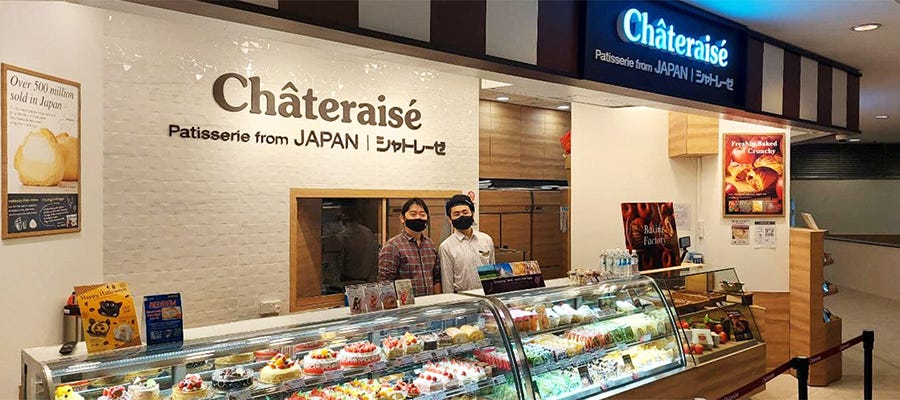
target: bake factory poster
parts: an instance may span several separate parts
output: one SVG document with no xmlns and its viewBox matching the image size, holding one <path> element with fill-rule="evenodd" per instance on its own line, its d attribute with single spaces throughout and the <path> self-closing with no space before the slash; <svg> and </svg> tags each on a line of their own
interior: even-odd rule
<svg viewBox="0 0 900 400">
<path fill-rule="evenodd" d="M 640 270 L 647 270 L 677 266 L 680 262 L 676 224 L 673 203 L 669 202 L 661 203 L 622 203 L 621 207 L 625 232 L 626 246 L 629 251 L 636 250 L 639 257 Z"/>
<path fill-rule="evenodd" d="M 723 194 L 724 217 L 747 216 L 784 216 L 784 134 L 724 134 Z"/>
<path fill-rule="evenodd" d="M 80 231 L 80 130 L 81 116 L 80 103 L 81 95 L 78 83 L 2 63 L 2 213 L 2 235 L 3 239 Z"/>
</svg>

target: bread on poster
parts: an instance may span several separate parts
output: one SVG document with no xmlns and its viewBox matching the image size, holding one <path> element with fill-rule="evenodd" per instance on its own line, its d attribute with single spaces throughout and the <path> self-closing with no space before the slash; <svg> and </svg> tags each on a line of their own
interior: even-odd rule
<svg viewBox="0 0 900 400">
<path fill-rule="evenodd" d="M 14 167 L 18 172 L 21 183 L 28 186 L 57 186 L 61 181 L 65 172 L 65 159 L 62 148 L 51 131 L 45 128 L 41 128 L 37 131 L 30 132 L 16 151 L 14 158 Z"/>
<path fill-rule="evenodd" d="M 57 141 L 61 147 L 65 161 L 65 166 L 63 178 L 64 181 L 77 181 L 79 176 L 79 138 L 70 136 L 66 131 L 56 136 Z"/>
<path fill-rule="evenodd" d="M 784 171 L 784 163 L 783 158 L 779 153 L 774 155 L 763 155 L 755 160 L 754 165 L 757 168 L 765 167 L 773 170 L 780 175 L 783 175 Z"/>
</svg>

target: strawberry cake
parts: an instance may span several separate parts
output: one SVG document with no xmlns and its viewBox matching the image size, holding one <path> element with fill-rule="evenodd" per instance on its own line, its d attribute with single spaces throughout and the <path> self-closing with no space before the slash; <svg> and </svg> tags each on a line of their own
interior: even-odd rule
<svg viewBox="0 0 900 400">
<path fill-rule="evenodd" d="M 373 344 L 367 341 L 352 343 L 347 345 L 340 351 L 338 356 L 340 365 L 343 369 L 361 369 L 382 360 L 381 350 Z"/>
<path fill-rule="evenodd" d="M 299 365 L 288 357 L 280 353 L 269 361 L 265 367 L 260 372 L 259 380 L 265 383 L 276 384 L 302 377 L 302 372 Z"/>
<path fill-rule="evenodd" d="M 188 374 L 187 376 L 174 387 L 173 387 L 171 399 L 174 400 L 192 400 L 207 399 L 209 396 L 209 386 L 202 379 L 200 375 L 194 374 Z"/>
<path fill-rule="evenodd" d="M 340 370 L 340 365 L 336 352 L 326 348 L 310 351 L 303 359 L 303 373 L 309 375 L 321 375 L 329 371 Z"/>
<path fill-rule="evenodd" d="M 423 351 L 423 343 L 419 339 L 419 338 L 409 332 L 407 332 L 402 336 L 402 340 L 406 355 L 407 354 L 413 354 L 418 353 Z"/>
<path fill-rule="evenodd" d="M 97 400 L 130 400 L 131 397 L 124 386 L 112 386 L 104 389 L 101 396 Z"/>
<path fill-rule="evenodd" d="M 405 353 L 403 342 L 400 338 L 396 338 L 391 336 L 388 336 L 382 340 L 382 348 L 385 354 L 385 357 L 389 360 L 397 358 L 403 356 Z"/>
</svg>

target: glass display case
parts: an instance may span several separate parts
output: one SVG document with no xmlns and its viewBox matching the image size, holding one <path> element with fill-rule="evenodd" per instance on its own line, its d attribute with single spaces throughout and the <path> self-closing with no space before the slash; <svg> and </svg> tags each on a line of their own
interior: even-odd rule
<svg viewBox="0 0 900 400">
<path fill-rule="evenodd" d="M 686 363 L 675 329 L 675 318 L 661 291 L 650 278 L 637 277 L 582 286 L 570 286 L 567 279 L 548 281 L 548 287 L 486 297 L 473 294 L 446 294 L 419 298 L 416 305 L 352 316 L 345 307 L 185 330 L 186 342 L 175 347 L 141 347 L 88 355 L 82 342 L 73 355 L 61 357 L 56 346 L 23 350 L 23 392 L 25 399 L 114 399 L 118 393 L 131 392 L 130 399 L 322 399 L 339 393 L 350 398 L 418 399 L 472 399 L 499 400 L 603 398 L 682 370 Z"/>
<path fill-rule="evenodd" d="M 662 292 L 651 279 L 640 276 L 581 286 L 560 285 L 562 280 L 548 282 L 549 287 L 494 295 L 509 311 L 515 330 L 513 337 L 521 342 L 526 359 L 521 381 L 531 381 L 535 397 L 541 399 L 563 399 L 604 398 L 636 386 L 648 383 L 655 378 L 682 370 L 686 363 L 674 326 L 674 316 L 667 304 Z M 475 355 L 490 362 L 491 353 L 479 355 Z"/>
<path fill-rule="evenodd" d="M 684 271 L 678 276 L 654 278 L 665 291 L 668 302 L 674 306 L 677 316 L 678 333 L 685 344 L 683 351 L 691 356 L 689 360 L 696 364 L 702 364 L 748 348 L 763 342 L 752 313 L 749 307 L 752 303 L 752 295 L 743 291 L 743 285 L 732 267 L 718 270 L 699 272 L 690 272 Z"/>
<path fill-rule="evenodd" d="M 305 399 L 321 393 L 343 393 L 370 394 L 372 398 L 405 399 L 441 399 L 448 398 L 519 399 L 532 398 L 530 382 L 521 380 L 524 354 L 508 336 L 504 321 L 511 318 L 507 310 L 495 306 L 496 300 L 456 295 L 439 295 L 416 300 L 419 304 L 396 309 L 351 316 L 345 308 L 246 321 L 186 331 L 186 337 L 199 336 L 175 348 L 138 348 L 86 355 L 82 344 L 74 356 L 60 357 L 56 347 L 23 350 L 23 388 L 27 399 L 46 399 L 68 394 L 67 400 L 94 399 L 120 391 L 128 391 L 132 400 L 161 398 L 186 399 L 226 398 Z M 501 353 L 509 355 L 505 362 L 484 363 L 479 355 L 490 350 L 498 361 Z"/>
</svg>

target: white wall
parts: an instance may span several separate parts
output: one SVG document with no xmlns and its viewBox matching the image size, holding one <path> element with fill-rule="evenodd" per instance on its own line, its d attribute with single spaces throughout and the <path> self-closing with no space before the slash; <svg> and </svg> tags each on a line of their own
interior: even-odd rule
<svg viewBox="0 0 900 400">
<path fill-rule="evenodd" d="M 62 307 L 74 285 L 101 282 L 103 261 L 102 246 L 102 164 L 103 116 L 102 48 L 104 15 L 94 9 L 60 2 L 2 1 L 0 5 L 0 61 L 79 82 L 82 90 L 82 148 L 82 231 L 78 233 L 23 239 L 9 239 L 0 243 L 0 267 L 2 271 L 0 282 L 0 302 L 4 308 L 4 319 L 9 325 L 0 331 L 0 399 L 16 398 L 20 379 L 20 349 L 62 342 Z"/>
<path fill-rule="evenodd" d="M 620 203 L 625 202 L 667 201 L 690 204 L 696 216 L 697 181 L 697 161 L 689 159 L 669 159 L 668 154 L 668 111 L 642 107 L 615 109 L 577 103 L 572 105 L 572 114 L 571 229 L 572 265 L 576 268 L 596 268 L 601 250 L 607 248 L 625 248 L 625 243 Z M 678 228 L 679 237 L 690 233 Z"/>
<path fill-rule="evenodd" d="M 775 249 L 754 249 L 752 245 L 731 245 L 731 218 L 723 218 L 722 195 L 721 185 L 722 179 L 721 159 L 722 149 L 722 135 L 726 133 L 786 133 L 784 148 L 789 153 L 789 134 L 783 129 L 727 120 L 720 120 L 719 127 L 720 136 L 719 145 L 719 155 L 702 157 L 702 205 L 701 218 L 705 233 L 700 243 L 707 265 L 717 267 L 735 267 L 739 277 L 745 284 L 745 288 L 752 291 L 766 291 L 785 292 L 789 290 L 789 222 L 788 217 L 760 219 L 743 218 L 750 221 L 752 234 L 752 223 L 756 220 L 774 220 L 776 224 L 776 237 L 777 241 Z M 791 188 L 789 176 L 785 176 L 785 198 L 790 199 Z M 790 166 L 790 155 L 786 154 L 786 172 Z"/>
<path fill-rule="evenodd" d="M 703 251 L 708 268 L 735 267 L 739 276 L 749 290 L 762 291 L 788 291 L 788 222 L 786 218 L 776 219 L 777 249 L 755 249 L 751 246 L 731 246 L 731 219 L 722 219 L 721 174 L 717 156 L 708 156 L 701 159 L 672 159 L 668 157 L 668 112 L 644 107 L 613 109 L 582 104 L 573 104 L 572 113 L 572 209 L 571 226 L 572 265 L 576 267 L 596 267 L 601 249 L 613 247 L 624 247 L 623 225 L 619 204 L 628 201 L 669 201 L 691 205 L 693 233 L 679 229 L 679 236 L 692 235 L 693 249 Z M 752 133 L 785 132 L 781 129 L 725 120 L 720 120 L 720 133 Z M 704 238 L 698 239 L 698 226 L 701 222 L 704 228 Z M 786 183 L 786 194 L 790 195 L 790 184 Z M 702 165 L 698 173 L 697 162 Z"/>
<path fill-rule="evenodd" d="M 798 180 L 793 182 L 792 194 L 795 201 L 797 212 L 809 212 L 814 216 L 818 225 L 833 234 L 845 233 L 866 234 L 900 234 L 900 214 L 893 209 L 885 207 L 885 201 L 900 201 L 900 180 Z"/>
<path fill-rule="evenodd" d="M 835 263 L 824 268 L 825 278 L 837 285 L 839 289 L 849 288 L 886 298 L 900 301 L 900 293 L 897 289 L 897 283 L 900 279 L 900 271 L 897 267 L 896 260 L 900 259 L 900 248 L 870 245 L 832 240 L 825 240 L 825 251 L 832 253 Z"/>
<path fill-rule="evenodd" d="M 184 14 L 155 10 L 153 17 L 114 13 L 105 25 L 106 65 L 104 181 L 105 204 L 104 281 L 129 281 L 136 298 L 153 293 L 182 292 L 186 326 L 198 326 L 256 317 L 261 299 L 280 299 L 287 310 L 289 291 L 289 189 L 295 187 L 374 189 L 419 189 L 476 190 L 478 161 L 478 79 L 347 55 L 338 44 Z M 411 98 L 422 115 L 420 129 L 375 127 L 346 123 L 225 111 L 214 103 L 211 92 L 214 79 L 228 71 L 261 78 L 262 86 L 278 97 L 287 81 L 294 83 L 302 96 L 311 87 L 319 98 L 376 103 L 378 95 L 386 95 L 385 104 L 409 109 Z M 227 143 L 169 137 L 168 124 L 285 135 L 294 140 L 301 129 L 359 134 L 361 138 L 359 151 L 249 143 Z M 378 152 L 377 136 L 433 145 L 436 140 L 446 141 L 446 156 L 438 156 L 433 149 L 422 154 Z M 249 91 L 232 82 L 226 96 L 235 104 L 249 100 Z M 367 150 L 366 135 L 371 138 L 371 150 Z"/>
</svg>

